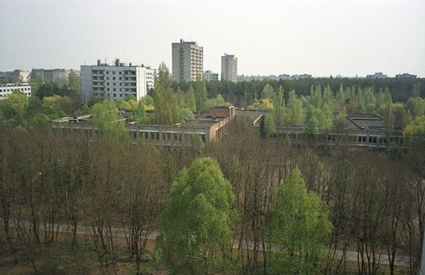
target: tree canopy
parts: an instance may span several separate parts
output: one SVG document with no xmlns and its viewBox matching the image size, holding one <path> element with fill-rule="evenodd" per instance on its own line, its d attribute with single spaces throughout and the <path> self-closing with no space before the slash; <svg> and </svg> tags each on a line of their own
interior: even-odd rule
<svg viewBox="0 0 425 275">
<path fill-rule="evenodd" d="M 276 249 L 273 253 L 272 259 L 271 270 L 273 274 L 318 274 L 320 260 L 325 254 L 325 247 L 324 242 L 332 231 L 332 225 L 329 220 L 328 215 L 328 211 L 322 202 L 320 197 L 308 191 L 303 178 L 299 169 L 295 168 L 290 174 L 286 182 L 280 184 L 274 202 L 272 213 L 272 220 L 270 229 L 271 235 L 271 241 Z"/>
<path fill-rule="evenodd" d="M 157 240 L 165 264 L 175 273 L 183 273 L 202 274 L 222 271 L 226 263 L 226 254 L 231 248 L 232 231 L 236 221 L 236 213 L 233 209 L 234 197 L 230 183 L 225 179 L 216 161 L 210 158 L 202 158 L 194 161 L 190 168 L 182 170 L 171 187 L 168 206 L 161 215 L 161 232 Z"/>
</svg>

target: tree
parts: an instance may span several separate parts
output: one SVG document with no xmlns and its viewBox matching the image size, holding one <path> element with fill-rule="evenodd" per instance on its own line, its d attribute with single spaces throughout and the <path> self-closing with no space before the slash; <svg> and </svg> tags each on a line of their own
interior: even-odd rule
<svg viewBox="0 0 425 275">
<path fill-rule="evenodd" d="M 126 132 L 124 120 L 119 117 L 118 113 L 118 109 L 114 103 L 107 100 L 102 101 L 104 102 L 98 103 L 92 106 L 91 111 L 94 116 L 93 121 L 94 125 L 101 131 L 104 136 L 107 136 L 120 139 L 126 135 Z"/>
<path fill-rule="evenodd" d="M 296 95 L 294 90 L 289 91 L 289 97 L 286 112 L 287 112 L 286 121 L 287 124 L 292 125 L 302 124 L 304 121 L 302 109 L 302 103 L 300 99 Z"/>
<path fill-rule="evenodd" d="M 299 169 L 295 168 L 290 174 L 286 182 L 280 184 L 275 199 L 272 212 L 272 219 L 270 227 L 271 241 L 277 251 L 272 251 L 271 273 L 276 274 L 318 274 L 320 270 L 320 261 L 326 255 L 324 241 L 329 237 L 332 230 L 332 225 L 328 217 L 328 210 L 322 202 L 319 196 L 307 191 L 304 180 Z"/>
<path fill-rule="evenodd" d="M 161 124 L 173 124 L 179 122 L 180 112 L 177 103 L 177 99 L 175 94 L 171 88 L 171 79 L 169 71 L 165 64 L 161 62 L 158 72 L 158 76 L 156 80 L 155 95 L 154 99 L 155 109 L 154 113 L 155 115 L 155 122 Z"/>
<path fill-rule="evenodd" d="M 223 272 L 231 249 L 232 231 L 236 221 L 236 212 L 232 209 L 234 197 L 230 183 L 225 179 L 216 161 L 210 158 L 202 158 L 194 161 L 188 170 L 184 169 L 180 172 L 176 180 L 171 187 L 169 204 L 161 216 L 161 232 L 157 239 L 158 244 L 164 263 L 175 273 L 206 274 L 206 273 Z"/>
<path fill-rule="evenodd" d="M 29 103 L 28 99 L 20 90 L 15 90 L 12 94 L 8 95 L 7 99 L 0 103 L 0 113 L 2 113 L 5 120 L 9 120 L 19 124 L 23 122 L 26 114 L 26 110 Z"/>
<path fill-rule="evenodd" d="M 283 126 L 284 118 L 284 111 L 285 105 L 284 92 L 281 86 L 277 89 L 273 102 L 273 112 L 275 123 L 278 126 Z"/>
<path fill-rule="evenodd" d="M 200 111 L 204 111 L 207 98 L 206 79 L 201 76 L 197 76 L 196 82 L 195 83 L 194 92 L 195 96 L 196 108 L 199 114 Z"/>
<path fill-rule="evenodd" d="M 265 116 L 264 121 L 264 133 L 261 134 L 265 137 L 268 137 L 273 134 L 276 133 L 276 126 L 274 116 L 273 114 L 269 113 L 269 114 Z"/>
<path fill-rule="evenodd" d="M 196 112 L 196 101 L 195 97 L 194 90 L 193 86 L 190 85 L 187 94 L 187 105 L 189 109 L 193 112 Z"/>
</svg>

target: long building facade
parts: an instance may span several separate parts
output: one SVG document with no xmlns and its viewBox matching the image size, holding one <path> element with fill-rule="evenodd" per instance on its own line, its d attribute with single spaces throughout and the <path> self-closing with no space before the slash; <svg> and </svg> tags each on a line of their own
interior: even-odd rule
<svg viewBox="0 0 425 275">
<path fill-rule="evenodd" d="M 26 95 L 28 98 L 31 97 L 31 87 L 29 83 L 24 83 L 18 84 L 12 83 L 8 83 L 6 84 L 0 84 L 0 99 L 4 99 L 6 98 L 16 90 L 18 90 Z"/>
<path fill-rule="evenodd" d="M 178 81 L 184 80 L 187 81 L 196 81 L 197 76 L 203 76 L 203 47 L 199 46 L 196 42 L 186 42 L 181 39 L 180 42 L 172 43 L 172 76 L 173 80 Z"/>
<path fill-rule="evenodd" d="M 99 59 L 96 65 L 81 65 L 81 85 L 84 104 L 87 103 L 91 98 L 101 100 L 106 99 L 113 101 L 119 99 L 123 99 L 128 95 L 134 95 L 139 100 L 146 95 L 148 91 L 154 87 L 155 70 L 143 65 L 139 65 L 120 63 L 120 59 L 116 59 L 114 64 L 101 63 Z"/>
<path fill-rule="evenodd" d="M 225 55 L 221 57 L 221 79 L 226 81 L 237 82 L 237 59 L 234 55 L 230 55 L 226 54 Z"/>
<path fill-rule="evenodd" d="M 31 73 L 32 77 L 41 79 L 49 81 L 56 81 L 61 80 L 68 81 L 68 78 L 71 72 L 73 72 L 77 74 L 79 73 L 78 71 L 63 69 L 32 69 Z"/>
</svg>

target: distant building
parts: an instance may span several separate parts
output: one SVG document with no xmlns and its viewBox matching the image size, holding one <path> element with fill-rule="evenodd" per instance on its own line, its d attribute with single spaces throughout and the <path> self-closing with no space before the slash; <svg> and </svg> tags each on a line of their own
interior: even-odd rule
<svg viewBox="0 0 425 275">
<path fill-rule="evenodd" d="M 31 86 L 27 83 L 17 84 L 11 83 L 7 83 L 9 84 L 1 84 L 0 87 L 0 99 L 4 99 L 8 97 L 7 96 L 11 94 L 16 90 L 18 90 L 25 94 L 28 98 L 31 97 Z"/>
<path fill-rule="evenodd" d="M 308 74 L 303 74 L 299 75 L 293 75 L 292 74 L 291 79 L 295 80 L 304 79 L 311 79 L 312 77 L 312 75 Z"/>
<path fill-rule="evenodd" d="M 237 82 L 237 59 L 234 55 L 230 55 L 226 54 L 225 55 L 221 57 L 221 79 L 226 81 Z"/>
<path fill-rule="evenodd" d="M 154 88 L 154 84 L 155 70 L 143 65 L 139 65 L 120 63 L 120 59 L 116 59 L 114 64 L 111 65 L 104 63 L 98 60 L 97 65 L 81 65 L 81 85 L 84 104 L 87 103 L 91 98 L 100 99 L 107 99 L 111 101 L 122 99 L 127 95 L 134 95 L 138 100 L 145 96 L 150 89 Z"/>
<path fill-rule="evenodd" d="M 372 75 L 367 75 L 366 78 L 369 78 L 378 79 L 386 78 L 389 77 L 381 72 L 377 72 Z"/>
<path fill-rule="evenodd" d="M 33 69 L 31 73 L 32 77 L 45 80 L 48 81 L 56 81 L 61 80 L 68 81 L 68 77 L 71 72 L 75 72 L 78 76 L 79 72 L 79 71 L 70 70 L 66 69 Z"/>
<path fill-rule="evenodd" d="M 4 78 L 8 79 L 9 82 L 22 82 L 26 83 L 29 82 L 30 78 L 30 72 L 26 71 L 19 70 L 16 70 L 12 71 L 0 72 L 0 78 Z"/>
<path fill-rule="evenodd" d="M 288 74 L 280 74 L 279 77 L 279 79 L 284 80 L 290 80 L 291 78 L 292 77 Z"/>
<path fill-rule="evenodd" d="M 196 81 L 196 78 L 198 75 L 203 76 L 203 47 L 201 47 L 195 42 L 186 42 L 181 39 L 180 42 L 172 43 L 172 80 L 179 81 L 183 80 L 188 81 Z"/>
<path fill-rule="evenodd" d="M 208 71 L 205 71 L 204 76 L 206 80 L 206 81 L 219 80 L 219 78 L 218 73 L 214 73 L 210 70 L 206 70 Z"/>
<path fill-rule="evenodd" d="M 394 77 L 399 78 L 417 78 L 417 76 L 415 75 L 410 74 L 406 73 L 402 73 L 404 74 L 399 74 Z"/>
</svg>

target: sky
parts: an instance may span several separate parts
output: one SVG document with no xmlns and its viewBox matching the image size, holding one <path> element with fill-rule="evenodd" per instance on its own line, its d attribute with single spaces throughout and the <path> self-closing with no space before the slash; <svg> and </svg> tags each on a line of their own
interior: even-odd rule
<svg viewBox="0 0 425 275">
<path fill-rule="evenodd" d="M 221 57 L 224 53 L 233 54 L 238 58 L 238 74 L 250 75 L 309 74 L 318 77 L 338 76 L 360 77 L 379 72 L 392 76 L 401 73 L 411 73 L 425 78 L 425 0 L 207 0 L 0 0 L 0 71 L 62 68 L 69 69 L 79 69 L 81 65 L 95 65 L 98 58 L 111 64 L 116 57 L 122 61 L 148 65 L 157 68 L 162 61 L 171 69 L 171 43 L 181 40 L 195 41 L 204 48 L 204 69 L 219 73 L 221 69 Z"/>
</svg>

